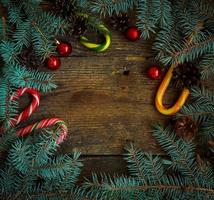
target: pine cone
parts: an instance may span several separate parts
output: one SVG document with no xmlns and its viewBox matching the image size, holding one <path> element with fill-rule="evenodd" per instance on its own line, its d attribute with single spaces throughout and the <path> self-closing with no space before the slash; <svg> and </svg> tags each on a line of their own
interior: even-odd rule
<svg viewBox="0 0 214 200">
<path fill-rule="evenodd" d="M 130 20 L 127 14 L 125 13 L 121 13 L 118 15 L 112 16 L 110 20 L 110 25 L 113 29 L 121 31 L 125 31 L 128 28 Z"/>
<path fill-rule="evenodd" d="M 77 16 L 74 21 L 74 23 L 72 29 L 72 35 L 78 37 L 85 34 L 87 31 L 87 24 L 86 26 L 87 22 L 87 19 L 83 17 L 79 16 Z"/>
<path fill-rule="evenodd" d="M 69 2 L 66 0 L 56 0 L 55 3 L 54 7 L 53 5 L 53 10 L 55 14 L 59 15 L 65 19 L 68 20 L 73 20 L 71 19 L 74 15 L 75 6 L 70 2 Z"/>
<path fill-rule="evenodd" d="M 174 124 L 174 128 L 177 135 L 184 138 L 188 140 L 193 139 L 196 135 L 198 131 L 198 127 L 196 123 L 195 124 L 195 120 L 194 122 L 191 117 L 184 117 L 177 119 Z"/>
<path fill-rule="evenodd" d="M 27 48 L 23 49 L 19 57 L 19 59 L 22 65 L 24 65 L 28 67 L 37 68 L 37 67 L 42 65 L 43 63 L 41 59 L 35 54 L 35 52 L 32 47 Z"/>
<path fill-rule="evenodd" d="M 181 88 L 185 87 L 189 88 L 193 86 L 199 86 L 200 84 L 200 79 L 201 75 L 199 69 L 192 63 L 183 63 L 185 64 L 181 64 L 176 67 L 173 72 L 173 76 L 172 79 L 174 80 L 176 87 Z"/>
<path fill-rule="evenodd" d="M 78 37 L 81 35 L 83 35 L 87 30 L 87 20 L 86 18 L 81 16 L 77 16 L 75 13 L 76 9 L 74 4 L 70 2 L 70 3 L 66 0 L 56 0 L 55 4 L 53 9 L 56 14 L 61 16 L 62 17 L 67 21 L 71 24 L 70 25 L 71 35 Z"/>
</svg>

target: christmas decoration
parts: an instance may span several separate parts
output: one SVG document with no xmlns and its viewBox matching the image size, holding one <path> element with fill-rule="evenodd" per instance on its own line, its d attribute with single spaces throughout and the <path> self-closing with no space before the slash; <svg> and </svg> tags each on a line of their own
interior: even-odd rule
<svg viewBox="0 0 214 200">
<path fill-rule="evenodd" d="M 117 15 L 115 15 L 110 18 L 110 26 L 114 28 L 112 29 L 118 30 L 122 32 L 126 30 L 128 28 L 130 20 L 127 14 L 128 13 L 120 13 Z"/>
<path fill-rule="evenodd" d="M 196 135 L 198 131 L 198 127 L 196 123 L 192 119 L 190 116 L 185 116 L 187 117 L 182 117 L 177 119 L 174 124 L 175 131 L 177 135 L 184 138 L 189 140 L 194 138 Z"/>
<path fill-rule="evenodd" d="M 155 103 L 157 110 L 161 113 L 165 115 L 172 115 L 178 112 L 184 104 L 185 103 L 187 98 L 188 98 L 190 92 L 189 89 L 185 88 L 183 89 L 181 94 L 176 103 L 170 108 L 166 108 L 163 104 L 163 97 L 168 86 L 171 80 L 173 71 L 175 67 L 173 64 L 169 69 L 161 83 L 156 94 Z"/>
<path fill-rule="evenodd" d="M 89 41 L 86 37 L 82 36 L 80 38 L 80 42 L 86 47 L 94 51 L 98 52 L 102 52 L 106 50 L 110 46 L 111 40 L 111 34 L 109 30 L 103 25 L 99 25 L 97 28 L 99 31 L 100 32 L 104 35 L 105 39 L 105 42 L 100 44 L 97 44 L 89 42 Z"/>
<path fill-rule="evenodd" d="M 161 70 L 158 66 L 154 65 L 152 66 L 150 66 L 148 70 L 148 75 L 150 79 L 155 79 L 153 80 L 159 79 L 159 78 L 161 74 Z"/>
<path fill-rule="evenodd" d="M 40 99 L 40 93 L 36 90 L 32 88 L 21 88 L 23 89 L 19 89 L 12 95 L 10 100 L 13 101 L 17 101 L 20 97 L 26 93 L 31 95 L 32 96 L 32 100 L 29 106 L 23 110 L 20 114 L 10 120 L 10 125 L 13 126 L 14 126 L 25 120 L 29 118 L 34 111 L 36 110 L 39 105 Z"/>
<path fill-rule="evenodd" d="M 10 101 L 18 101 L 20 97 L 26 93 L 30 94 L 33 98 L 29 106 L 26 108 L 18 115 L 14 118 L 10 119 L 10 126 L 12 127 L 29 118 L 39 105 L 40 99 L 40 95 L 38 91 L 32 88 L 21 88 L 23 89 L 19 89 L 11 96 Z M 30 133 L 37 129 L 40 129 L 55 125 L 58 125 L 61 129 L 61 133 L 59 137 L 56 141 L 57 144 L 60 144 L 64 139 L 67 135 L 67 131 L 68 132 L 66 124 L 62 120 L 55 118 L 51 118 L 49 119 L 45 119 L 23 128 L 22 128 L 16 132 L 17 136 L 25 136 L 25 135 Z M 2 131 L 5 131 L 3 130 L 5 129 L 1 128 Z"/>
<path fill-rule="evenodd" d="M 73 23 L 73 27 L 71 29 L 72 35 L 78 38 L 82 35 L 84 35 L 87 31 L 87 18 L 86 18 L 82 16 L 76 16 Z"/>
<path fill-rule="evenodd" d="M 61 65 L 61 61 L 59 57 L 55 56 L 50 56 L 47 60 L 47 64 L 49 69 L 53 70 L 57 70 Z"/>
<path fill-rule="evenodd" d="M 172 78 L 175 82 L 176 87 L 180 87 L 182 88 L 184 87 L 189 88 L 193 86 L 199 86 L 200 82 L 200 79 L 201 75 L 198 68 L 192 63 L 183 63 L 185 64 L 180 64 L 175 68 L 173 72 L 173 76 Z"/>
<path fill-rule="evenodd" d="M 136 28 L 138 27 L 129 27 L 126 31 L 126 38 L 130 40 L 131 41 L 135 41 L 139 39 L 140 37 L 140 31 Z"/>
<path fill-rule="evenodd" d="M 57 52 L 58 52 L 60 56 L 66 56 L 70 55 L 72 51 L 72 47 L 71 44 L 67 43 L 59 43 L 57 46 Z"/>
<path fill-rule="evenodd" d="M 67 127 L 65 123 L 65 122 L 60 119 L 56 118 L 47 118 L 49 119 L 44 119 L 40 121 L 33 124 L 27 126 L 17 131 L 17 136 L 24 136 L 38 129 L 46 128 L 51 126 L 58 125 L 58 126 L 61 130 L 60 135 L 57 139 L 56 142 L 56 144 L 60 144 L 66 138 L 68 131 Z"/>
</svg>

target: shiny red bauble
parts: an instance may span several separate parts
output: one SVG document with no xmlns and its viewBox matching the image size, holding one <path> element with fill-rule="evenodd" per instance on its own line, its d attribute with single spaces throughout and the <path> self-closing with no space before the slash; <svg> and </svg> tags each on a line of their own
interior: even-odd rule
<svg viewBox="0 0 214 200">
<path fill-rule="evenodd" d="M 149 78 L 155 80 L 159 79 L 160 75 L 161 75 L 161 71 L 160 67 L 159 67 L 155 65 L 154 65 L 149 68 L 147 73 L 148 73 Z"/>
<path fill-rule="evenodd" d="M 138 27 L 129 27 L 126 31 L 126 38 L 130 40 L 131 41 L 135 41 L 139 39 L 140 37 L 140 31 L 136 28 Z"/>
<path fill-rule="evenodd" d="M 50 56 L 47 60 L 47 64 L 49 69 L 54 70 L 58 69 L 61 65 L 61 61 L 59 57 L 57 56 Z"/>
<path fill-rule="evenodd" d="M 59 43 L 57 46 L 57 52 L 58 52 L 60 56 L 67 56 L 72 52 L 72 48 L 71 44 L 67 43 Z"/>
</svg>

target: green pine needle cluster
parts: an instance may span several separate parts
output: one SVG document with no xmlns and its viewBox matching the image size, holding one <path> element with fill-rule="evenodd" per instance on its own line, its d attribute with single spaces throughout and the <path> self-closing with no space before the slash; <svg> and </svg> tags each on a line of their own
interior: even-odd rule
<svg viewBox="0 0 214 200">
<path fill-rule="evenodd" d="M 0 196 L 1 199 L 50 199 L 51 195 L 55 194 L 53 199 L 61 199 L 60 196 L 71 194 L 74 189 L 77 190 L 77 188 L 74 188 L 81 170 L 82 164 L 79 159 L 80 153 L 74 151 L 73 155 L 55 155 L 58 146 L 56 143 L 56 135 L 59 134 L 49 130 L 45 130 L 39 137 L 34 134 L 26 138 L 15 139 L 10 147 L 7 158 L 0 172 L 0 187 L 1 191 Z M 1 148 L 2 150 L 2 144 L 0 144 Z"/>
<path fill-rule="evenodd" d="M 156 125 L 153 130 L 153 135 L 157 141 L 169 157 L 165 160 L 163 157 L 144 152 L 132 145 L 127 148 L 127 152 L 125 155 L 125 159 L 127 162 L 130 176 L 115 176 L 114 178 L 104 175 L 99 176 L 93 173 L 92 180 L 87 180 L 83 187 L 88 197 L 92 199 L 94 198 L 103 200 L 118 199 L 165 199 L 214 199 L 214 176 L 213 167 L 210 163 L 197 159 L 195 145 L 193 141 L 189 141 L 177 137 L 172 127 L 167 127 L 165 130 L 161 125 Z"/>
<path fill-rule="evenodd" d="M 204 88 L 192 88 L 191 93 L 192 100 L 190 104 L 184 105 L 180 112 L 176 116 L 179 117 L 187 116 L 191 117 L 200 124 L 200 129 L 199 134 L 202 142 L 206 142 L 212 140 L 214 136 L 213 128 L 214 126 L 214 93 Z"/>
</svg>

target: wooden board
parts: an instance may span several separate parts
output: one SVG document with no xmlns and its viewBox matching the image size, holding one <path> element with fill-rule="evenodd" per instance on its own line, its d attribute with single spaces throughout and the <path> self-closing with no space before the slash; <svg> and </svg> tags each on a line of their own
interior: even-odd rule
<svg viewBox="0 0 214 200">
<path fill-rule="evenodd" d="M 159 114 L 154 106 L 154 100 L 157 89 L 161 79 L 157 81 L 150 80 L 147 76 L 146 72 L 149 66 L 156 63 L 154 57 L 155 53 L 152 49 L 152 45 L 153 41 L 146 41 L 142 40 L 135 42 L 129 42 L 124 36 L 117 32 L 112 32 L 112 43 L 109 49 L 103 53 L 94 53 L 82 46 L 78 41 L 71 38 L 65 38 L 73 45 L 73 52 L 70 57 L 62 58 L 62 65 L 60 69 L 56 71 L 50 71 L 43 67 L 38 68 L 42 71 L 48 71 L 54 74 L 58 88 L 52 92 L 42 95 L 41 104 L 37 111 L 31 117 L 28 121 L 23 124 L 28 124 L 44 118 L 53 117 L 62 118 L 67 123 L 69 130 L 69 135 L 66 142 L 59 149 L 59 153 L 71 153 L 75 150 L 82 152 L 82 158 L 84 166 L 81 177 L 89 177 L 92 172 L 104 172 L 112 175 L 116 173 L 122 174 L 127 173 L 126 164 L 122 157 L 125 145 L 131 142 L 135 143 L 141 149 L 155 153 L 164 154 L 152 137 L 151 132 L 151 125 L 159 122 L 164 123 L 168 121 L 168 117 Z M 170 87 L 165 98 L 165 103 L 170 104 L 174 102 L 179 94 L 176 90 Z M 28 104 L 29 98 L 22 98 L 20 104 L 20 110 Z M 214 81 L 206 85 L 210 85 L 214 89 Z M 1 6 L 0 12 L 5 13 Z M 45 7 L 50 8 L 49 3 Z M 124 71 L 129 71 L 125 75 Z"/>
<path fill-rule="evenodd" d="M 68 39 L 72 44 L 73 48 L 73 52 L 70 57 L 62 58 L 62 65 L 60 69 L 53 72 L 58 88 L 52 92 L 46 94 L 42 94 L 41 103 L 38 109 L 26 123 L 26 124 L 50 117 L 58 117 L 64 119 L 68 125 L 69 131 L 69 137 L 59 150 L 59 153 L 71 153 L 74 149 L 82 152 L 85 166 L 82 175 L 89 177 L 92 171 L 107 172 L 110 174 L 121 173 L 125 173 L 127 170 L 121 155 L 123 154 L 125 145 L 132 142 L 146 151 L 151 151 L 155 153 L 162 153 L 158 146 L 153 139 L 151 135 L 151 125 L 155 122 L 164 122 L 167 118 L 157 112 L 154 106 L 154 97 L 160 81 L 153 81 L 148 78 L 146 74 L 146 70 L 150 65 L 155 63 L 154 58 L 154 54 L 151 48 L 151 41 L 145 41 L 141 40 L 133 43 L 126 40 L 123 36 L 116 32 L 113 32 L 112 46 L 104 53 L 97 54 L 81 46 L 79 42 Z M 166 98 L 166 103 L 173 102 L 176 96 L 171 87 Z M 28 102 L 23 97 L 21 104 L 23 108 Z M 46 68 L 42 67 L 38 70 L 48 71 Z M 129 71 L 129 75 L 124 75 L 124 71 Z"/>
<path fill-rule="evenodd" d="M 132 141 L 147 151 L 151 151 L 158 152 L 159 150 L 151 135 L 151 125 L 155 122 L 161 122 L 165 118 L 157 112 L 154 106 L 154 97 L 159 81 L 151 81 L 146 75 L 146 70 L 154 61 L 150 42 L 141 41 L 133 43 L 129 42 L 122 36 L 117 33 L 113 33 L 113 37 L 112 44 L 109 50 L 104 53 L 97 54 L 92 52 L 79 45 L 78 41 L 72 42 L 74 51 L 70 58 L 62 58 L 62 67 L 58 70 L 53 72 L 58 88 L 51 93 L 42 95 L 40 107 L 35 114 L 31 117 L 31 121 L 35 121 L 42 118 L 55 116 L 63 119 L 67 122 L 69 130 L 69 135 L 68 139 L 62 147 L 62 152 L 67 153 L 71 152 L 75 149 L 82 152 L 85 155 L 120 155 L 123 151 L 124 145 Z M 123 75 L 124 70 L 129 70 L 129 75 Z"/>
<path fill-rule="evenodd" d="M 154 106 L 154 100 L 157 89 L 161 79 L 157 81 L 151 80 L 147 76 L 146 72 L 149 66 L 155 63 L 154 53 L 152 49 L 152 41 L 145 41 L 141 40 L 133 43 L 126 40 L 123 35 L 113 31 L 112 45 L 105 53 L 94 53 L 82 46 L 78 41 L 67 38 L 71 43 L 73 47 L 73 52 L 70 57 L 63 58 L 61 67 L 58 71 L 53 71 L 58 88 L 50 93 L 42 95 L 40 107 L 38 109 L 26 123 L 30 123 L 44 118 L 53 117 L 58 117 L 65 120 L 69 129 L 69 135 L 67 140 L 59 150 L 59 153 L 70 153 L 76 150 L 82 152 L 85 166 L 82 176 L 90 176 L 92 171 L 108 172 L 110 174 L 126 172 L 126 167 L 121 155 L 124 153 L 124 146 L 132 142 L 145 151 L 150 151 L 161 154 L 163 153 L 152 137 L 151 134 L 151 125 L 159 122 L 163 123 L 167 121 L 168 117 L 159 114 Z M 174 102 L 179 94 L 176 90 L 170 87 L 165 98 L 165 103 L 170 104 Z M 23 99 L 22 108 L 28 103 Z M 124 71 L 129 71 L 128 75 L 124 75 Z M 40 70 L 48 70 L 42 66 Z"/>
</svg>

